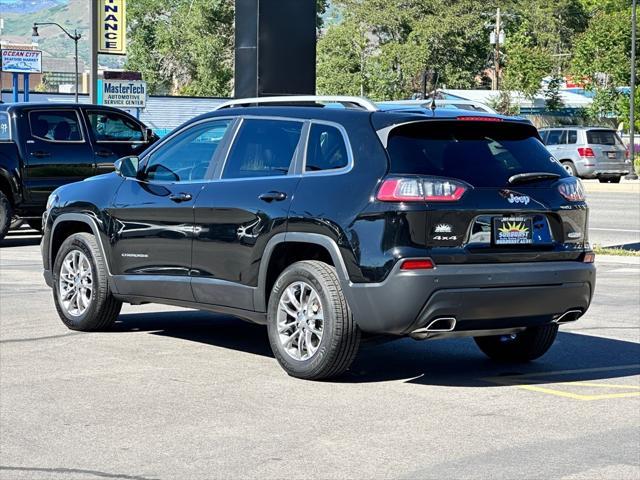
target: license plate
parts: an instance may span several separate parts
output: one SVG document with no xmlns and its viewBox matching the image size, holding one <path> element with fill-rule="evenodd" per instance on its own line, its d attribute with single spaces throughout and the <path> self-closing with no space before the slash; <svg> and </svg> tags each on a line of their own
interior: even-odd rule
<svg viewBox="0 0 640 480">
<path fill-rule="evenodd" d="M 533 217 L 513 216 L 508 217 L 495 217 L 493 223 L 494 241 L 496 245 L 516 245 L 533 244 L 533 239 L 532 233 L 533 225 Z"/>
<path fill-rule="evenodd" d="M 616 159 L 617 157 L 617 156 L 616 152 L 607 152 L 607 157 L 610 159 Z"/>
</svg>

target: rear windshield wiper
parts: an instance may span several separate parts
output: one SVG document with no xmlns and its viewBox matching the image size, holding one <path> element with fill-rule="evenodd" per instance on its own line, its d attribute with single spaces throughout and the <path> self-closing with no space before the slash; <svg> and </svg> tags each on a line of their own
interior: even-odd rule
<svg viewBox="0 0 640 480">
<path fill-rule="evenodd" d="M 517 174 L 512 176 L 507 180 L 511 184 L 516 184 L 532 182 L 541 180 L 554 179 L 560 178 L 560 174 L 545 172 L 532 172 L 528 173 Z"/>
</svg>

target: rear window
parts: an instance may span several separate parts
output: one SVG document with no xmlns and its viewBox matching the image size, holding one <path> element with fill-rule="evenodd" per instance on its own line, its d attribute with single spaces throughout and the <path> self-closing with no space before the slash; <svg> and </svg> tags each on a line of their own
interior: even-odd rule
<svg viewBox="0 0 640 480">
<path fill-rule="evenodd" d="M 0 141 L 5 141 L 10 139 L 9 120 L 8 114 L 5 112 L 0 112 Z"/>
<path fill-rule="evenodd" d="M 513 175 L 530 172 L 544 172 L 555 173 L 563 177 L 567 176 L 566 172 L 550 154 L 535 135 L 535 129 L 529 126 L 509 123 L 455 122 L 420 122 L 397 128 L 390 133 L 388 144 L 388 151 L 391 162 L 391 174 L 414 174 L 457 178 L 477 187 L 504 186 Z"/>
<path fill-rule="evenodd" d="M 588 130 L 587 133 L 587 144 L 604 145 L 622 145 L 622 142 L 615 131 L 607 130 Z"/>
</svg>

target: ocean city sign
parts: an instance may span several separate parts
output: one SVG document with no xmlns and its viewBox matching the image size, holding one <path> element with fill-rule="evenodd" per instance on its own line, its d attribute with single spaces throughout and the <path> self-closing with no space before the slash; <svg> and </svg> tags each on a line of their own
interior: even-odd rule
<svg viewBox="0 0 640 480">
<path fill-rule="evenodd" d="M 2 49 L 2 66 L 1 71 L 6 72 L 28 74 L 37 74 L 42 72 L 42 52 L 37 50 L 26 50 Z"/>
<path fill-rule="evenodd" d="M 104 105 L 122 108 L 144 108 L 146 105 L 147 89 L 145 81 L 135 80 L 110 80 L 106 79 L 102 81 L 102 104 Z"/>
<path fill-rule="evenodd" d="M 105 54 L 126 55 L 126 0 L 97 0 L 99 5 L 99 36 L 98 53 Z"/>
</svg>

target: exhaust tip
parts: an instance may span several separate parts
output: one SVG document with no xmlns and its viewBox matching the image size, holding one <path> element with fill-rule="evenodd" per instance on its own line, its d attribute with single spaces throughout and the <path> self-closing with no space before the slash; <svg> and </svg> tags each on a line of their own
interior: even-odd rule
<svg viewBox="0 0 640 480">
<path fill-rule="evenodd" d="M 576 309 L 572 309 L 564 313 L 554 320 L 555 323 L 560 324 L 564 324 L 573 322 L 579 319 L 583 314 L 582 310 Z"/>
<path fill-rule="evenodd" d="M 425 327 L 416 330 L 411 333 L 413 334 L 435 333 L 440 332 L 450 332 L 454 330 L 456 325 L 456 319 L 452 317 L 440 317 L 442 318 L 437 318 L 432 321 Z"/>
</svg>

